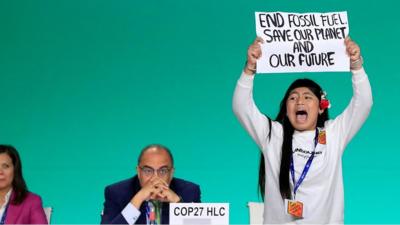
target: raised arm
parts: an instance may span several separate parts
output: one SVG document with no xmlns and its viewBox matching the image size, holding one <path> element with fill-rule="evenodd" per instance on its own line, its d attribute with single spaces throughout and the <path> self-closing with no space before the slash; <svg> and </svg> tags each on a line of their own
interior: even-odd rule
<svg viewBox="0 0 400 225">
<path fill-rule="evenodd" d="M 256 70 L 256 65 L 257 59 L 261 57 L 261 48 L 260 43 L 264 42 L 261 38 L 257 37 L 253 43 L 249 47 L 247 53 L 247 61 L 244 69 L 238 81 L 234 92 L 233 101 L 233 110 L 236 116 L 241 124 L 247 131 L 255 141 L 262 150 L 266 143 L 266 138 L 269 132 L 268 118 L 260 112 L 255 103 L 253 99 L 253 83 Z"/>
<path fill-rule="evenodd" d="M 370 112 L 373 103 L 372 96 L 371 87 L 367 76 L 364 70 L 363 65 L 363 60 L 359 46 L 353 41 L 349 38 L 346 38 L 345 43 L 347 52 L 350 58 L 350 64 L 352 75 L 353 96 L 349 104 L 343 112 L 333 121 L 332 125 L 333 129 L 338 130 L 339 138 L 340 136 L 339 143 L 343 149 L 354 136 L 361 127 L 367 118 Z"/>
</svg>

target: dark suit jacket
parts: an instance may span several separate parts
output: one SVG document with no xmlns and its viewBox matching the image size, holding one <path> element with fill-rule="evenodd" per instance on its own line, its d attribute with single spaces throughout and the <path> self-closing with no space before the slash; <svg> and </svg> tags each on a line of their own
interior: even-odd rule
<svg viewBox="0 0 400 225">
<path fill-rule="evenodd" d="M 105 188 L 105 198 L 103 214 L 101 220 L 101 224 L 128 224 L 121 213 L 122 211 L 130 201 L 133 197 L 141 188 L 138 177 L 134 176 L 135 177 L 110 185 Z M 176 178 L 173 178 L 169 186 L 176 194 L 180 196 L 183 202 L 200 202 L 200 186 L 191 182 Z M 163 203 L 162 209 L 161 224 L 169 224 L 169 203 Z M 146 224 L 145 207 L 143 203 L 139 210 L 140 210 L 141 214 L 135 223 L 136 224 Z"/>
</svg>

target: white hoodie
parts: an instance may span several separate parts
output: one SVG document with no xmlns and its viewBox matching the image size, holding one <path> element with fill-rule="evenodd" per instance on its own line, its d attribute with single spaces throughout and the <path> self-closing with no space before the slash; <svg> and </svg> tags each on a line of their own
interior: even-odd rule
<svg viewBox="0 0 400 225">
<path fill-rule="evenodd" d="M 240 122 L 257 144 L 263 153 L 265 161 L 265 173 L 264 224 L 291 223 L 344 223 L 344 200 L 342 170 L 342 155 L 346 146 L 368 117 L 372 104 L 372 95 L 369 80 L 363 68 L 352 72 L 353 96 L 349 104 L 343 112 L 333 120 L 326 121 L 323 129 L 326 133 L 326 144 L 319 143 L 315 150 L 316 154 L 309 170 L 305 178 L 298 189 L 296 195 L 296 199 L 304 204 L 304 218 L 295 220 L 285 212 L 285 206 L 279 190 L 279 175 L 283 137 L 283 128 L 280 123 L 272 120 L 271 139 L 268 139 L 269 129 L 267 117 L 260 112 L 253 100 L 253 84 L 254 76 L 250 76 L 243 73 L 237 83 L 233 99 L 233 110 Z M 296 183 L 300 176 L 309 157 L 314 149 L 315 131 L 294 132 L 293 139 L 293 158 Z M 291 190 L 293 190 L 293 183 L 290 175 Z"/>
</svg>

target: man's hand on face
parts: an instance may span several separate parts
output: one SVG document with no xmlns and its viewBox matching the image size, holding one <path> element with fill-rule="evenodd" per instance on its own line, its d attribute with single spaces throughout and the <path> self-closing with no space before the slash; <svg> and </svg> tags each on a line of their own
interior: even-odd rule
<svg viewBox="0 0 400 225">
<path fill-rule="evenodd" d="M 131 202 L 138 210 L 144 201 L 151 200 L 156 200 L 164 202 L 178 202 L 180 201 L 180 197 L 173 191 L 169 188 L 168 184 L 162 179 L 157 176 L 153 176 L 141 189 L 132 199 Z"/>
<path fill-rule="evenodd" d="M 167 183 L 163 180 L 161 180 L 161 184 L 158 187 L 159 192 L 157 194 L 154 199 L 155 200 L 161 201 L 164 202 L 171 202 L 175 203 L 180 201 L 181 200 L 179 196 L 172 190 L 169 187 Z"/>
<path fill-rule="evenodd" d="M 162 186 L 164 182 L 159 178 L 157 176 L 153 176 L 144 186 L 143 185 L 139 192 L 131 199 L 131 203 L 138 209 L 140 208 L 141 204 L 145 201 L 149 200 L 154 199 L 156 198 L 161 189 L 161 184 Z"/>
<path fill-rule="evenodd" d="M 159 194 L 157 200 L 165 202 L 169 202 L 176 203 L 180 201 L 181 200 L 179 196 L 172 190 L 167 186 L 163 185 Z"/>
</svg>

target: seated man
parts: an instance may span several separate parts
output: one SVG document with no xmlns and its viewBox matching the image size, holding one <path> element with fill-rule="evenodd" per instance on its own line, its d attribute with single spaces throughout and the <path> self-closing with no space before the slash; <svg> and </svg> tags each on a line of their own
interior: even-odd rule
<svg viewBox="0 0 400 225">
<path fill-rule="evenodd" d="M 158 206 L 162 213 L 157 218 L 159 224 L 169 224 L 169 203 L 184 202 L 200 202 L 200 187 L 193 183 L 177 178 L 173 178 L 174 169 L 173 164 L 173 158 L 171 152 L 165 147 L 161 145 L 149 145 L 143 149 L 138 158 L 137 175 L 132 178 L 110 185 L 105 188 L 105 198 L 103 214 L 101 220 L 101 224 L 146 224 L 149 216 L 149 212 L 154 210 L 154 203 L 162 206 Z"/>
</svg>

